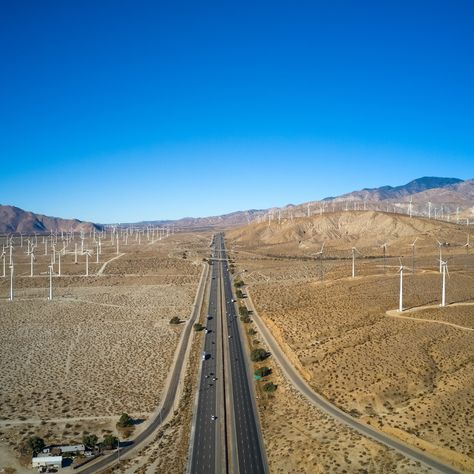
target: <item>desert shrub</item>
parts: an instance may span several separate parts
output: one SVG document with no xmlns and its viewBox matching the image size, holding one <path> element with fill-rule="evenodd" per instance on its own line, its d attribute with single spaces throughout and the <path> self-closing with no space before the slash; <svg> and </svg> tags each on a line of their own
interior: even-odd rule
<svg viewBox="0 0 474 474">
<path fill-rule="evenodd" d="M 261 367 L 255 370 L 254 374 L 257 376 L 264 377 L 271 374 L 272 371 L 271 368 L 264 366 L 265 367 Z"/>
<path fill-rule="evenodd" d="M 33 455 L 35 455 L 40 452 L 45 448 L 45 444 L 43 439 L 37 436 L 32 436 L 27 439 L 24 444 L 23 451 L 30 453 Z"/>
<path fill-rule="evenodd" d="M 92 434 L 88 434 L 84 433 L 82 438 L 82 442 L 87 449 L 94 449 L 98 442 L 98 438 L 96 435 Z"/>
<path fill-rule="evenodd" d="M 239 289 L 237 289 L 236 294 L 237 297 L 241 299 L 244 297 L 243 292 Z"/>
<path fill-rule="evenodd" d="M 171 318 L 169 322 L 171 324 L 179 324 L 180 322 L 180 318 L 176 316 L 175 316 Z"/>
<path fill-rule="evenodd" d="M 118 422 L 117 421 L 117 426 L 122 428 L 127 427 L 133 425 L 133 419 L 126 413 L 122 413 Z"/>
<path fill-rule="evenodd" d="M 244 284 L 242 280 L 237 280 L 239 281 L 235 281 L 234 284 L 235 288 L 239 288 L 243 286 Z"/>
<path fill-rule="evenodd" d="M 202 331 L 204 328 L 204 326 L 199 323 L 195 323 L 194 326 L 193 325 L 195 331 Z"/>
<path fill-rule="evenodd" d="M 113 449 L 117 447 L 118 445 L 118 438 L 112 434 L 108 434 L 104 436 L 103 440 L 100 444 L 103 449 Z"/>
<path fill-rule="evenodd" d="M 250 323 L 251 321 L 250 317 L 248 316 L 242 316 L 241 315 L 240 320 L 245 323 Z"/>
<path fill-rule="evenodd" d="M 268 382 L 264 384 L 262 388 L 264 392 L 273 392 L 277 389 L 277 385 L 276 385 L 272 382 Z"/>
<path fill-rule="evenodd" d="M 239 307 L 239 312 L 240 316 L 244 317 L 249 315 L 249 312 L 247 308 L 248 307 L 242 306 Z"/>
<path fill-rule="evenodd" d="M 266 350 L 265 350 L 261 348 L 256 348 L 251 351 L 251 360 L 254 362 L 262 361 L 262 360 L 266 359 L 269 355 Z"/>
<path fill-rule="evenodd" d="M 248 334 L 251 336 L 255 335 L 256 333 L 257 335 L 257 331 L 255 329 L 251 328 L 248 330 Z"/>
</svg>

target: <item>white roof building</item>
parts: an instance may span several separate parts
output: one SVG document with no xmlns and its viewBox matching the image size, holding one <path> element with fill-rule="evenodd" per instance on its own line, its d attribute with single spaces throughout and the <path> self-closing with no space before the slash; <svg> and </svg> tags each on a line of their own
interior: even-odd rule
<svg viewBox="0 0 474 474">
<path fill-rule="evenodd" d="M 38 457 L 33 457 L 32 460 L 32 466 L 33 468 L 37 467 L 41 467 L 54 466 L 61 467 L 62 465 L 62 456 L 40 456 Z"/>
<path fill-rule="evenodd" d="M 83 452 L 85 451 L 85 447 L 83 444 L 79 444 L 77 445 L 72 445 L 58 446 L 62 453 L 66 453 Z"/>
</svg>

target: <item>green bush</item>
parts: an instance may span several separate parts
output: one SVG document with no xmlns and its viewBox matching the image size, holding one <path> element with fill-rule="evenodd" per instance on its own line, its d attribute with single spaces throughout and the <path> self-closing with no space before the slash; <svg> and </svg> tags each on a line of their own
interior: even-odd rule
<svg viewBox="0 0 474 474">
<path fill-rule="evenodd" d="M 256 333 L 257 335 L 257 331 L 255 329 L 251 328 L 248 330 L 248 334 L 251 336 L 255 335 Z"/>
<path fill-rule="evenodd" d="M 122 413 L 122 414 L 117 424 L 118 427 L 123 428 L 128 427 L 133 425 L 133 419 L 126 413 Z"/>
<path fill-rule="evenodd" d="M 86 448 L 87 449 L 94 449 L 96 446 L 98 442 L 98 438 L 96 435 L 92 434 L 87 434 L 85 432 L 82 438 L 82 442 Z"/>
<path fill-rule="evenodd" d="M 240 319 L 243 323 L 250 323 L 252 322 L 249 316 L 241 316 Z"/>
<path fill-rule="evenodd" d="M 268 367 L 261 367 L 257 369 L 256 369 L 254 373 L 257 376 L 264 377 L 271 374 L 272 370 Z"/>
<path fill-rule="evenodd" d="M 273 392 L 277 389 L 277 385 L 271 382 L 267 382 L 269 383 L 265 383 L 262 388 L 264 392 Z"/>
<path fill-rule="evenodd" d="M 244 286 L 244 284 L 242 280 L 238 280 L 240 281 L 236 281 L 234 282 L 234 286 L 235 288 L 239 288 L 243 286 Z"/>
<path fill-rule="evenodd" d="M 240 316 L 244 317 L 249 315 L 249 312 L 247 308 L 248 307 L 242 306 L 239 307 L 239 312 Z"/>
<path fill-rule="evenodd" d="M 108 435 L 105 435 L 103 440 L 101 443 L 101 447 L 105 449 L 113 449 L 118 447 L 118 438 L 115 436 L 111 434 L 106 434 Z"/>
<path fill-rule="evenodd" d="M 44 440 L 41 438 L 37 436 L 33 436 L 33 437 L 28 438 L 25 443 L 25 451 L 34 455 L 37 454 L 43 450 L 45 446 Z"/>
<path fill-rule="evenodd" d="M 195 323 L 194 326 L 193 325 L 195 331 L 202 331 L 204 328 L 204 326 L 199 323 Z"/>
<path fill-rule="evenodd" d="M 266 359 L 269 355 L 266 350 L 265 350 L 261 348 L 256 348 L 251 351 L 251 360 L 254 362 L 262 361 Z"/>
<path fill-rule="evenodd" d="M 243 292 L 239 289 L 237 289 L 236 294 L 237 298 L 243 299 L 242 298 L 244 297 Z"/>
</svg>

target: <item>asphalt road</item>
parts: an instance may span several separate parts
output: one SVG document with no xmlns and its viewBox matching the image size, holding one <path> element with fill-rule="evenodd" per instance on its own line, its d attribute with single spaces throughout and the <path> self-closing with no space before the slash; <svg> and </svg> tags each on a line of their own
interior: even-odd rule
<svg viewBox="0 0 474 474">
<path fill-rule="evenodd" d="M 220 434 L 220 424 L 225 422 L 221 413 L 221 408 L 218 403 L 217 384 L 224 383 L 218 376 L 218 358 L 220 354 L 219 344 L 220 338 L 218 320 L 220 316 L 219 295 L 219 262 L 214 262 L 211 273 L 212 277 L 209 298 L 209 304 L 206 325 L 206 330 L 203 353 L 208 354 L 206 359 L 202 358 L 202 364 L 197 409 L 194 420 L 194 433 L 190 473 L 213 473 L 220 472 L 216 454 L 220 454 L 218 447 L 221 443 Z M 213 258 L 217 255 L 214 247 Z M 218 416 L 214 421 L 212 416 Z"/>
<path fill-rule="evenodd" d="M 451 474 L 455 474 L 461 472 L 435 458 L 434 458 L 420 450 L 403 443 L 373 428 L 368 425 L 357 420 L 334 405 L 313 390 L 306 382 L 288 360 L 269 330 L 256 312 L 252 302 L 248 300 L 249 309 L 253 309 L 253 319 L 260 333 L 268 347 L 273 357 L 282 369 L 289 382 L 314 405 L 338 421 L 343 423 L 361 434 L 397 451 L 402 454 L 431 468 L 438 472 Z"/>
<path fill-rule="evenodd" d="M 252 389 L 249 381 L 246 362 L 238 325 L 239 321 L 235 309 L 224 241 L 222 234 L 216 234 L 214 239 L 212 279 L 209 301 L 209 312 L 212 318 L 209 323 L 222 314 L 224 322 L 227 326 L 228 337 L 223 340 L 224 334 L 217 323 L 212 327 L 218 330 L 206 335 L 205 351 L 212 354 L 211 358 L 203 362 L 199 388 L 199 396 L 194 425 L 194 433 L 190 469 L 190 474 L 200 474 L 230 472 L 238 472 L 244 474 L 266 474 L 264 456 L 262 450 L 263 444 L 258 426 L 258 419 L 256 415 Z M 229 355 L 228 365 L 230 372 L 225 374 L 229 379 L 225 386 L 231 387 L 232 395 L 223 399 L 216 396 L 216 391 L 220 390 L 220 385 L 210 386 L 208 377 L 212 372 L 216 373 L 215 354 L 220 364 L 223 352 Z M 224 410 L 220 409 L 222 403 L 227 404 L 232 399 L 232 406 L 226 406 Z M 229 440 L 224 433 L 232 433 L 236 439 Z M 232 429 L 227 426 L 222 431 L 222 423 L 230 422 Z M 216 421 L 211 419 L 212 413 L 220 413 Z M 227 464 L 222 468 L 222 456 L 227 458 Z M 219 351 L 218 347 L 222 342 L 225 346 L 224 351 Z M 222 307 L 224 315 L 219 311 Z M 225 410 L 228 416 L 223 416 Z"/>
<path fill-rule="evenodd" d="M 249 384 L 247 366 L 238 325 L 241 324 L 232 301 L 233 296 L 230 275 L 227 261 L 223 261 L 223 279 L 229 338 L 228 337 L 232 385 L 233 410 L 234 414 L 233 419 L 237 440 L 237 452 L 239 473 L 248 474 L 265 473 L 265 461 L 262 449 L 263 445 L 258 427 L 258 419 L 254 410 L 253 395 L 253 388 Z M 227 258 L 224 245 L 223 237 L 220 233 L 218 237 L 223 249 L 221 256 Z"/>
<path fill-rule="evenodd" d="M 205 285 L 206 278 L 202 276 L 191 318 L 186 324 L 178 350 L 172 374 L 170 378 L 163 404 L 161 408 L 143 431 L 126 446 L 120 448 L 119 453 L 116 451 L 102 457 L 97 461 L 90 465 L 85 465 L 84 468 L 78 468 L 77 472 L 81 474 L 91 474 L 99 472 L 105 469 L 117 461 L 120 457 L 124 456 L 143 442 L 155 432 L 162 422 L 169 415 L 173 409 L 186 354 L 192 328 L 198 317 L 200 311 Z"/>
</svg>

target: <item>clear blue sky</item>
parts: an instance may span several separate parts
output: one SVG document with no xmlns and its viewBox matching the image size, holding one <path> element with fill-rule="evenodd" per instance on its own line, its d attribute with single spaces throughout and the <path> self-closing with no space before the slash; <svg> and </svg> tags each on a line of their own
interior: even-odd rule
<svg viewBox="0 0 474 474">
<path fill-rule="evenodd" d="M 251 1 L 59 1 L 14 0 L 0 4 L 0 202 L 47 214 L 103 222 L 117 222 L 213 215 L 241 209 L 271 207 L 321 198 L 365 187 L 402 184 L 423 175 L 474 178 L 474 3 L 470 1 Z"/>
</svg>

